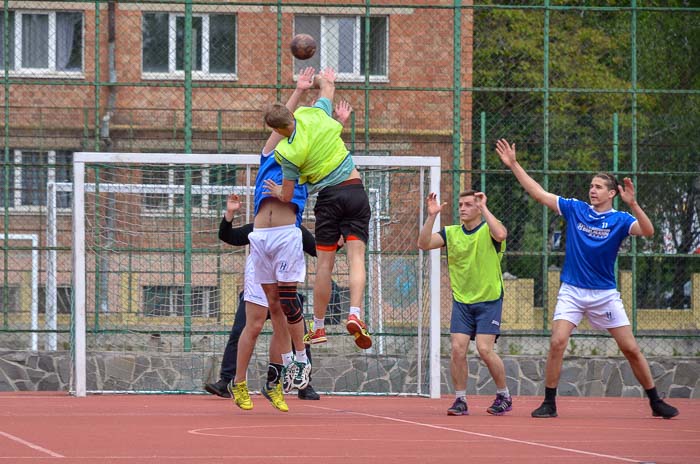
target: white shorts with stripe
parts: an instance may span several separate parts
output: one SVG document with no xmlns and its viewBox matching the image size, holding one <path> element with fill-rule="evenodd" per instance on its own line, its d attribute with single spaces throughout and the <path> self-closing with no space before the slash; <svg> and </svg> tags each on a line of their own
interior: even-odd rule
<svg viewBox="0 0 700 464">
<path fill-rule="evenodd" d="M 304 259 L 301 229 L 293 225 L 268 228 L 256 228 L 249 234 L 250 248 L 250 256 L 255 268 L 253 281 L 257 284 L 304 282 L 306 274 L 306 264 Z"/>
<path fill-rule="evenodd" d="M 563 282 L 558 294 L 553 320 L 567 320 L 578 327 L 584 315 L 586 315 L 592 327 L 598 329 L 610 329 L 630 325 L 620 294 L 616 289 L 602 290 L 580 288 Z"/>
</svg>

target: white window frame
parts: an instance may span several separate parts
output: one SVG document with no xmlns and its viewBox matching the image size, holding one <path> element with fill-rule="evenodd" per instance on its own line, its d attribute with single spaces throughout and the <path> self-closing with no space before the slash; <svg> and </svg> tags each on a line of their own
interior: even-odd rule
<svg viewBox="0 0 700 464">
<path fill-rule="evenodd" d="M 22 194 L 23 188 L 22 184 L 23 176 L 23 170 L 22 161 L 23 153 L 37 153 L 41 154 L 46 153 L 47 159 L 47 180 L 47 184 L 56 182 L 56 150 L 14 149 L 14 166 L 12 166 L 14 173 L 14 189 L 11 209 L 15 212 L 40 213 L 46 210 L 46 196 L 40 205 L 26 205 L 22 204 Z M 57 207 L 57 213 L 69 214 L 73 212 L 70 205 L 65 207 Z M 72 182 L 72 180 L 62 180 L 65 182 Z"/>
<path fill-rule="evenodd" d="M 175 206 L 175 195 L 182 195 L 178 193 L 156 193 L 155 195 L 167 195 L 167 207 L 160 208 L 147 205 L 144 196 L 141 205 L 143 216 L 168 216 L 173 213 L 182 214 L 184 211 L 184 206 Z M 202 197 L 201 205 L 192 207 L 192 215 L 207 216 L 211 215 L 213 211 L 210 207 L 210 195 L 216 196 L 216 194 L 196 194 Z M 210 181 L 210 165 L 204 165 L 196 170 L 201 171 L 201 183 L 193 184 L 196 185 L 208 186 Z M 175 169 L 176 165 L 170 165 L 167 170 L 167 183 L 162 185 L 184 185 L 176 182 L 175 175 Z M 144 184 L 150 184 L 151 182 L 145 181 Z"/>
<path fill-rule="evenodd" d="M 168 48 L 168 72 L 145 72 L 142 65 L 142 78 L 148 80 L 180 79 L 184 79 L 184 70 L 180 71 L 176 69 L 176 61 L 177 29 L 176 22 L 178 18 L 183 18 L 186 16 L 181 13 L 168 13 Z M 202 71 L 192 71 L 192 78 L 202 80 L 238 80 L 237 73 L 209 73 L 209 65 L 210 21 L 210 16 L 217 14 L 194 14 L 191 16 L 202 18 Z M 236 34 L 233 38 L 236 60 L 236 70 L 238 70 L 238 52 L 237 47 L 238 43 L 237 39 L 238 31 L 238 15 L 231 15 L 235 17 Z M 143 47 L 141 53 L 141 59 L 143 59 Z"/>
<path fill-rule="evenodd" d="M 12 10 L 15 16 L 14 32 L 15 36 L 14 47 L 15 69 L 9 72 L 10 76 L 41 78 L 43 77 L 56 78 L 54 77 L 84 79 L 85 55 L 85 17 L 84 12 L 80 11 L 56 10 L 51 11 L 45 10 Z M 55 45 L 56 31 L 56 15 L 63 12 L 70 13 L 78 13 L 82 15 L 81 54 L 82 71 L 61 71 L 56 69 L 56 49 Z M 22 15 L 48 15 L 49 19 L 48 28 L 48 68 L 24 68 L 22 65 Z"/>
<path fill-rule="evenodd" d="M 348 16 L 346 15 L 332 15 L 316 14 L 303 16 L 320 16 L 320 31 L 321 35 L 320 54 L 320 70 L 329 66 L 326 51 L 330 49 L 330 44 L 336 44 L 338 40 L 332 40 L 328 33 L 323 33 L 328 30 L 327 23 L 331 20 L 354 17 L 355 23 L 355 30 L 353 48 L 353 73 L 337 73 L 336 80 L 348 82 L 364 82 L 366 77 L 362 74 L 361 63 L 361 31 L 362 24 L 361 19 L 365 16 L 359 15 Z M 369 75 L 370 82 L 389 82 L 389 16 L 380 16 L 386 18 L 387 25 L 384 41 L 386 49 L 386 75 Z"/>
<path fill-rule="evenodd" d="M 71 314 L 71 302 L 73 298 L 73 287 L 66 285 L 60 285 L 55 288 L 56 292 L 56 301 L 57 299 L 56 313 L 60 315 L 67 315 Z M 39 305 L 40 311 L 42 314 L 47 305 L 48 294 L 46 285 L 41 285 L 39 288 L 39 303 L 44 303 Z M 67 296 L 64 293 L 63 298 L 59 297 L 59 292 L 67 292 Z M 68 305 L 62 307 L 61 303 Z M 41 294 L 43 291 L 43 300 Z"/>
<path fill-rule="evenodd" d="M 145 289 L 148 287 L 159 287 L 168 289 L 168 314 L 153 315 L 145 313 L 146 305 L 143 301 L 144 311 L 142 316 L 148 318 L 171 317 L 184 317 L 181 315 L 177 314 L 178 295 L 182 294 L 184 300 L 184 285 L 162 285 L 157 284 L 153 285 L 142 285 L 142 293 L 145 297 Z M 201 309 L 201 314 L 192 314 L 192 318 L 202 318 L 200 319 L 219 317 L 211 307 L 214 301 L 211 294 L 218 291 L 217 286 L 205 285 L 191 285 L 192 297 L 196 290 L 205 289 L 202 293 L 202 300 L 203 306 Z M 221 306 L 219 303 L 219 314 L 221 310 Z"/>
</svg>

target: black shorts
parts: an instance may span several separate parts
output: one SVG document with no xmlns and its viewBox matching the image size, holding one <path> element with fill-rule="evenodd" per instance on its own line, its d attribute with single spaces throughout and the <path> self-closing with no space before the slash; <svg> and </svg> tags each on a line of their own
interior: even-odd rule
<svg viewBox="0 0 700 464">
<path fill-rule="evenodd" d="M 336 244 L 341 235 L 346 239 L 351 236 L 361 240 L 366 244 L 369 237 L 369 225 L 371 214 L 368 196 L 361 182 L 351 184 L 341 184 L 324 188 L 319 192 L 314 210 L 315 216 L 315 236 L 317 245 L 324 246 L 332 246 Z"/>
</svg>

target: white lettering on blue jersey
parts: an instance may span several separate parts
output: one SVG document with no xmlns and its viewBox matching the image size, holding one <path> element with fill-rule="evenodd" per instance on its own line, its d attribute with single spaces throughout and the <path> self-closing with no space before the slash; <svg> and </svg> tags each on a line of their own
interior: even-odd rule
<svg viewBox="0 0 700 464">
<path fill-rule="evenodd" d="M 615 262 L 620 245 L 629 234 L 632 224 L 637 220 L 628 213 L 615 210 L 606 211 L 602 213 L 596 212 L 590 204 L 579 200 L 559 197 L 558 206 L 560 213 L 566 220 L 566 248 L 565 261 L 561 276 L 561 281 L 580 288 L 591 289 L 616 289 L 616 283 L 614 271 Z"/>
</svg>

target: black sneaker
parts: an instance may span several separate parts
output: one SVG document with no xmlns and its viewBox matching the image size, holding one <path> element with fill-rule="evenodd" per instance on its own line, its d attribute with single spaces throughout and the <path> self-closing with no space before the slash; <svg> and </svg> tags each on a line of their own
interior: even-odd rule
<svg viewBox="0 0 700 464">
<path fill-rule="evenodd" d="M 487 410 L 488 413 L 494 415 L 502 415 L 512 410 L 512 399 L 510 396 L 506 397 L 507 396 L 501 394 L 497 394 L 496 398 L 491 406 Z"/>
<path fill-rule="evenodd" d="M 465 400 L 461 398 L 457 398 L 454 402 L 452 406 L 447 410 L 447 415 L 454 416 L 465 415 L 469 415 L 467 404 Z"/>
<path fill-rule="evenodd" d="M 654 417 L 662 417 L 665 419 L 669 419 L 674 417 L 678 415 L 679 413 L 678 409 L 668 404 L 661 399 L 649 403 L 650 404 Z"/>
<path fill-rule="evenodd" d="M 532 412 L 531 415 L 534 418 L 552 418 L 558 416 L 556 409 L 556 405 L 551 403 L 543 402 L 541 406 Z"/>
<path fill-rule="evenodd" d="M 311 385 L 308 385 L 306 388 L 298 391 L 298 398 L 301 400 L 320 400 L 320 395 L 315 391 Z"/>
<path fill-rule="evenodd" d="M 231 398 L 231 395 L 227 388 L 228 381 L 221 379 L 214 383 L 209 383 L 205 384 L 204 388 L 208 393 L 224 398 Z"/>
</svg>

